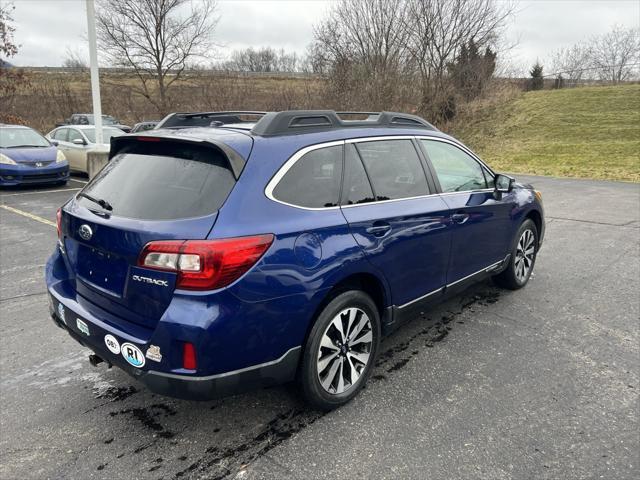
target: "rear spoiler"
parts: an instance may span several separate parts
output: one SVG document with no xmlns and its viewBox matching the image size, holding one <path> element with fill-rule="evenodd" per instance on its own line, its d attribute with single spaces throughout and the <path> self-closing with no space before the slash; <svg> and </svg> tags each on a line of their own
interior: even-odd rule
<svg viewBox="0 0 640 480">
<path fill-rule="evenodd" d="M 236 150 L 221 142 L 211 139 L 205 140 L 191 137 L 162 135 L 154 136 L 151 131 L 135 134 L 123 135 L 115 137 L 111 137 L 111 144 L 109 154 L 109 160 L 119 153 L 125 148 L 131 146 L 139 146 L 144 142 L 169 142 L 174 144 L 179 143 L 202 146 L 212 148 L 220 152 L 227 158 L 233 174 L 237 181 L 243 170 L 247 160 L 239 154 Z"/>
</svg>

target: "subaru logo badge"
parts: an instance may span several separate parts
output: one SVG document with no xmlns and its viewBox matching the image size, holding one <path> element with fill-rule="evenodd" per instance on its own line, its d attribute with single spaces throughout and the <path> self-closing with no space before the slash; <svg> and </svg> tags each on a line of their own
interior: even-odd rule
<svg viewBox="0 0 640 480">
<path fill-rule="evenodd" d="M 35 165 L 37 167 L 42 167 L 43 165 L 43 163 L 41 162 L 36 162 Z"/>
<path fill-rule="evenodd" d="M 93 232 L 91 228 L 88 225 L 84 224 L 79 228 L 78 232 L 81 238 L 88 241 L 92 238 Z"/>
</svg>

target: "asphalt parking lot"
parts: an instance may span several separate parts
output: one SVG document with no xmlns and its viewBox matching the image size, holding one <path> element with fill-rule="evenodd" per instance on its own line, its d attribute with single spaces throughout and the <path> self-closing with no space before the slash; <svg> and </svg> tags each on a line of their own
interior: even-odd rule
<svg viewBox="0 0 640 480">
<path fill-rule="evenodd" d="M 584 478 L 638 478 L 640 467 L 639 391 L 640 245 L 640 185 L 634 184 L 517 176 L 543 190 L 547 219 L 546 238 L 531 282 L 523 291 L 505 292 L 486 281 L 416 319 L 384 341 L 374 375 L 366 390 L 347 406 L 325 415 L 305 409 L 290 385 L 204 403 L 180 401 L 154 395 L 118 369 L 90 366 L 87 351 L 50 322 L 42 268 L 56 241 L 55 210 L 86 181 L 74 178 L 66 187 L 0 191 L 0 415 L 0 479 L 54 479 L 305 478 L 563 479 Z"/>
</svg>

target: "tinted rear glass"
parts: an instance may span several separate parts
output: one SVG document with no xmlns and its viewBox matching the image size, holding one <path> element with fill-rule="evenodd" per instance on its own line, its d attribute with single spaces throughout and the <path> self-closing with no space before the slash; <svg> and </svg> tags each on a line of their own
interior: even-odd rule
<svg viewBox="0 0 640 480">
<path fill-rule="evenodd" d="M 364 203 L 374 201 L 374 197 L 371 186 L 359 156 L 353 143 L 345 145 L 345 170 L 342 194 L 342 205 L 348 205 Z"/>
<path fill-rule="evenodd" d="M 89 196 L 107 201 L 113 208 L 112 215 L 130 218 L 153 220 L 168 220 L 204 216 L 219 210 L 236 182 L 224 156 L 213 149 L 197 147 L 181 147 L 173 150 L 165 147 L 166 155 L 158 154 L 145 154 L 138 151 L 131 151 L 117 154 L 84 190 Z M 81 197 L 77 200 L 84 206 L 93 210 L 102 210 L 97 205 L 85 198 Z M 170 155 L 178 153 L 180 157 Z"/>
<path fill-rule="evenodd" d="M 318 208 L 336 206 L 339 200 L 342 169 L 342 146 L 333 146 L 313 150 L 300 158 L 287 172 L 274 189 L 273 194 L 276 199 L 293 205 L 311 208 Z"/>
</svg>

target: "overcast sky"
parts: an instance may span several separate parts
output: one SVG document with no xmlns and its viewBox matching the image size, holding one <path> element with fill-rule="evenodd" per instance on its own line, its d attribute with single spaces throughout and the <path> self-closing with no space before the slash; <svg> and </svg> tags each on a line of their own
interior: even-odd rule
<svg viewBox="0 0 640 480">
<path fill-rule="evenodd" d="M 637 27 L 640 23 L 640 0 L 521 0 L 506 33 L 506 43 L 518 45 L 509 55 L 514 64 L 524 68 L 539 59 L 543 62 L 558 47 L 569 46 L 590 35 L 607 32 L 613 24 Z M 220 57 L 237 48 L 269 46 L 303 53 L 312 36 L 312 27 L 330 7 L 332 0 L 221 0 L 219 9 L 220 21 L 214 35 L 215 41 L 222 46 L 219 50 Z M 88 58 L 86 43 L 86 14 L 83 0 L 13 0 L 15 11 L 16 40 L 21 46 L 19 53 L 11 62 L 21 66 L 57 66 L 62 63 L 67 47 Z M 0 0 L 4 4 L 8 0 Z"/>
</svg>

